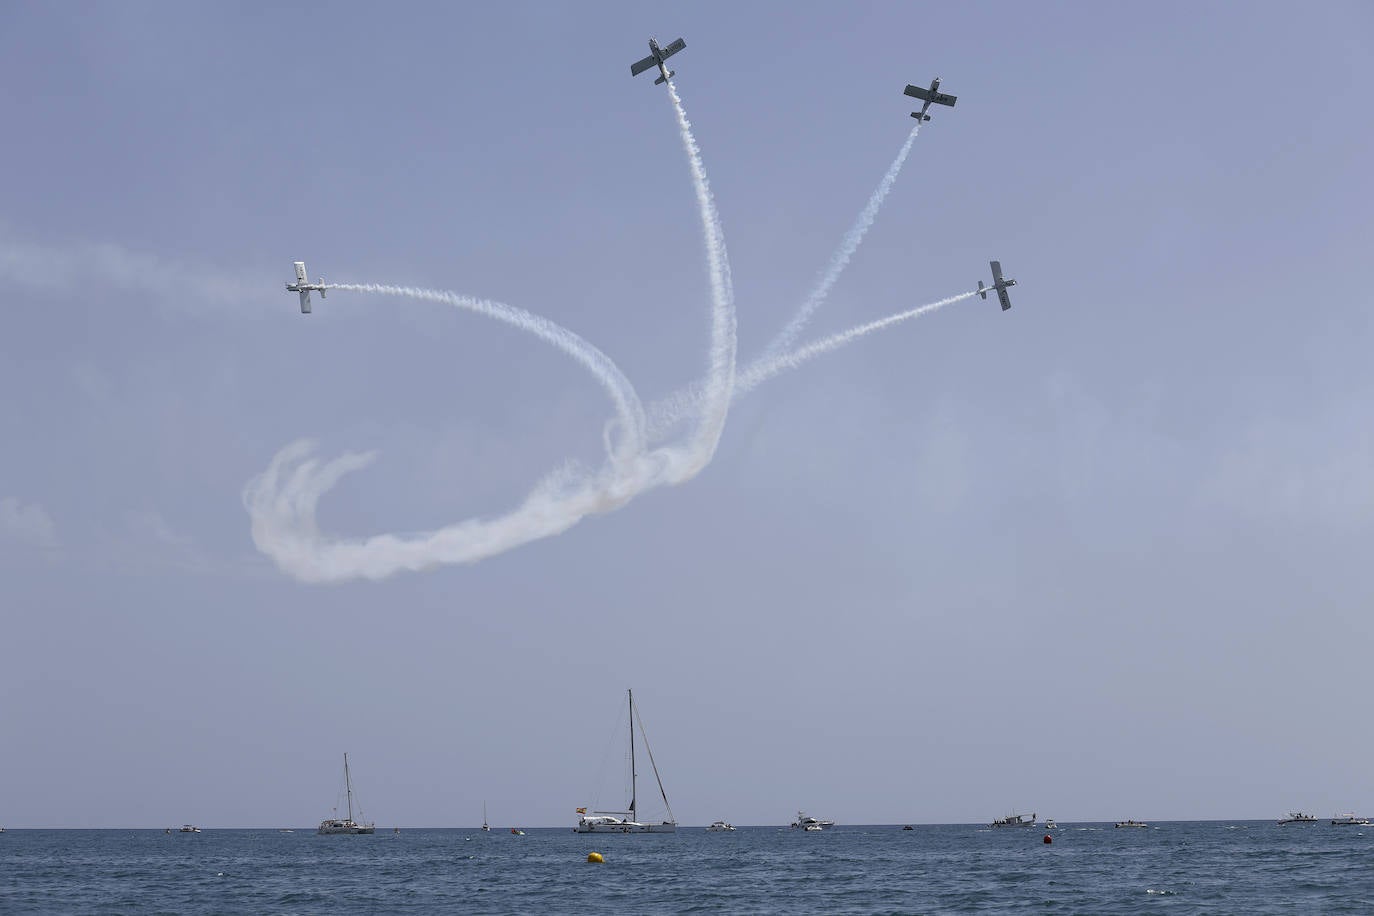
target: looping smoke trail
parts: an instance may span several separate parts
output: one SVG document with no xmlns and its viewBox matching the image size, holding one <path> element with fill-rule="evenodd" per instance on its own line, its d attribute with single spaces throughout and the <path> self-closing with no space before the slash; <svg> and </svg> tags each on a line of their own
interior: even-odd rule
<svg viewBox="0 0 1374 916">
<path fill-rule="evenodd" d="M 645 449 L 643 408 L 631 384 L 606 356 L 578 336 L 541 317 L 507 305 L 441 291 L 369 284 L 332 284 L 329 288 L 407 296 L 457 305 L 506 322 L 548 340 L 591 370 L 611 395 L 619 414 L 606 428 L 609 459 L 596 474 L 580 473 L 570 466 L 543 479 L 516 509 L 491 519 L 469 519 L 435 531 L 403 537 L 388 533 L 359 540 L 322 536 L 315 517 L 319 499 L 345 475 L 371 464 L 373 454 L 347 454 L 323 464 L 313 456 L 314 444 L 302 439 L 279 451 L 265 471 L 247 483 L 242 498 L 251 517 L 253 542 L 285 571 L 306 582 L 332 582 L 361 577 L 379 580 L 396 572 L 485 559 L 530 541 L 559 534 L 590 514 L 612 511 L 653 486 L 681 483 L 698 473 L 715 453 L 733 395 L 736 347 L 733 290 L 724 238 L 697 145 L 676 90 L 668 84 L 691 170 L 703 226 L 713 303 L 709 368 L 704 403 L 695 433 L 684 448 Z M 617 428 L 623 432 L 619 447 L 612 446 Z"/>
<path fill-rule="evenodd" d="M 667 85 L 678 123 L 682 143 L 689 162 L 702 225 L 712 294 L 711 333 L 709 365 L 697 427 L 691 439 L 687 460 L 672 472 L 674 483 L 682 482 L 696 475 L 712 458 L 720 440 L 731 401 L 735 375 L 736 347 L 736 320 L 731 272 L 722 229 L 700 152 L 675 84 L 669 78 Z"/>
<path fill-rule="evenodd" d="M 866 323 L 838 333 L 780 355 L 769 360 L 760 360 L 741 373 L 736 385 L 737 396 L 746 393 L 765 381 L 788 369 L 793 369 L 816 357 L 832 351 L 862 337 L 895 324 L 919 317 L 949 305 L 978 295 L 978 290 L 973 290 Z"/>
<path fill-rule="evenodd" d="M 575 333 L 544 317 L 514 306 L 446 291 L 377 284 L 332 283 L 327 288 L 351 291 L 400 296 L 449 304 L 493 318 L 526 331 L 552 344 L 589 369 L 606 390 L 615 405 L 622 439 L 612 453 L 619 460 L 644 449 L 646 420 L 642 403 L 634 387 L 612 360 L 596 347 Z"/>
<path fill-rule="evenodd" d="M 901 171 L 920 129 L 919 122 L 910 132 L 899 152 L 856 220 L 844 237 L 840 247 L 834 254 L 827 270 L 794 316 L 767 347 L 755 364 L 760 364 L 777 356 L 791 347 L 814 313 L 824 302 L 875 221 L 878 213 Z"/>
<path fill-rule="evenodd" d="M 326 583 L 358 578 L 381 579 L 400 571 L 420 571 L 441 565 L 480 561 L 537 539 L 560 534 L 590 514 L 613 511 L 662 478 L 663 459 L 656 455 L 638 455 L 614 465 L 608 464 L 594 476 L 577 475 L 570 470 L 548 475 L 515 510 L 491 519 L 474 518 L 433 531 L 407 537 L 385 534 L 359 539 L 344 539 L 322 536 L 314 519 L 319 498 L 346 474 L 371 464 L 372 455 L 348 454 L 322 465 L 311 456 L 314 444 L 301 439 L 278 452 L 267 470 L 246 485 L 243 500 L 252 518 L 252 537 L 258 549 L 272 557 L 279 567 L 303 582 Z"/>
</svg>

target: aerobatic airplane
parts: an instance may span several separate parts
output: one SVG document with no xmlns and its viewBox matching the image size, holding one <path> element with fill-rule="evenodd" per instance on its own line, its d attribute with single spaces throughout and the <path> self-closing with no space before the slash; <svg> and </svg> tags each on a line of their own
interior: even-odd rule
<svg viewBox="0 0 1374 916">
<path fill-rule="evenodd" d="M 309 283 L 304 262 L 293 262 L 297 279 L 297 283 L 287 283 L 285 287 L 287 291 L 299 293 L 301 313 L 306 314 L 311 312 L 310 291 L 319 291 L 322 298 L 325 298 L 327 289 L 322 276 L 315 285 Z"/>
<path fill-rule="evenodd" d="M 982 281 L 978 280 L 978 292 L 982 299 L 987 300 L 987 291 L 991 289 L 996 291 L 1003 311 L 1010 309 L 1011 303 L 1006 290 L 1018 282 L 1014 279 L 1004 279 L 1001 266 L 999 261 L 994 260 L 989 262 L 992 270 L 994 283 L 992 287 L 985 288 Z"/>
<path fill-rule="evenodd" d="M 958 99 L 954 96 L 938 92 L 941 79 L 937 76 L 931 83 L 927 90 L 913 85 L 908 85 L 904 91 L 905 95 L 924 100 L 924 104 L 919 112 L 912 112 L 911 116 L 919 121 L 928 121 L 932 118 L 926 113 L 932 103 L 953 107 Z"/>
<path fill-rule="evenodd" d="M 631 64 L 631 75 L 635 76 L 657 64 L 661 76 L 655 80 L 655 85 L 664 83 L 676 73 L 667 69 L 665 60 L 685 47 L 685 41 L 681 38 L 676 39 L 665 48 L 660 48 L 655 38 L 649 38 L 650 56 Z"/>
</svg>

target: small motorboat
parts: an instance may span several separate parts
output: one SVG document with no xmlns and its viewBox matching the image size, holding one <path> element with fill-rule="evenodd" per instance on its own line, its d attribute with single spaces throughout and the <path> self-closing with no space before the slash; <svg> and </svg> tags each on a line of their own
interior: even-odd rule
<svg viewBox="0 0 1374 916">
<path fill-rule="evenodd" d="M 1368 818 L 1356 816 L 1352 813 L 1342 814 L 1332 818 L 1331 825 L 1336 826 L 1374 826 Z"/>
</svg>

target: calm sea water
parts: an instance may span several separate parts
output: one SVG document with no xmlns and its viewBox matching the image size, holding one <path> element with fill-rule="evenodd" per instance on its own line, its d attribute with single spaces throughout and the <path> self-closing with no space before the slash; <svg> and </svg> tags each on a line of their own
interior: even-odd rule
<svg viewBox="0 0 1374 916">
<path fill-rule="evenodd" d="M 413 829 L 367 836 L 316 836 L 311 830 L 207 830 L 199 835 L 130 830 L 12 830 L 0 835 L 0 913 L 232 913 L 255 914 L 372 913 L 1004 913 L 1374 913 L 1374 828 L 1332 827 L 1323 823 L 1277 827 L 1273 822 L 1164 822 L 1147 829 L 1116 829 L 1111 825 L 1062 825 L 1045 846 L 1043 829 L 991 829 L 969 826 L 845 827 L 815 834 L 774 827 L 743 828 L 726 835 L 685 828 L 671 836 L 583 836 L 564 829 L 531 829 L 525 837 L 463 829 Z M 605 864 L 587 864 L 588 851 L 602 852 Z"/>
</svg>

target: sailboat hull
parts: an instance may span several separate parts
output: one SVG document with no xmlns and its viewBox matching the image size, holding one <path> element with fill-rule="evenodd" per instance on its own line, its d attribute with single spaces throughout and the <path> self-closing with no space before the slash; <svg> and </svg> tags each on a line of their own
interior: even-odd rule
<svg viewBox="0 0 1374 916">
<path fill-rule="evenodd" d="M 370 824 L 366 825 L 342 821 L 326 821 L 319 826 L 318 835 L 335 835 L 346 834 L 359 835 L 375 833 L 375 826 Z"/>
<path fill-rule="evenodd" d="M 676 824 L 671 823 L 653 824 L 634 822 L 604 823 L 597 822 L 593 823 L 581 822 L 573 830 L 577 833 L 632 834 L 657 833 L 666 834 L 676 832 Z"/>
</svg>

